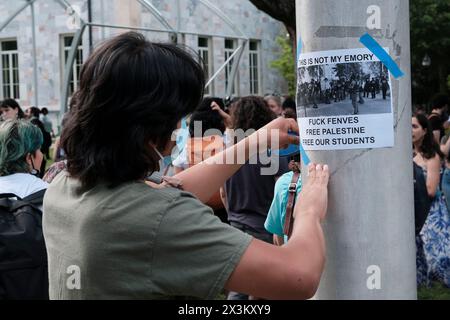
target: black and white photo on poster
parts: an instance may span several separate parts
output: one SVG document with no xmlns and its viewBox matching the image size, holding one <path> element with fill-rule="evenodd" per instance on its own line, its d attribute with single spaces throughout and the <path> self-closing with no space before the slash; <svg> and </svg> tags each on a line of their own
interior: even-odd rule
<svg viewBox="0 0 450 320">
<path fill-rule="evenodd" d="M 297 76 L 297 110 L 301 131 L 301 137 L 305 150 L 327 150 L 392 147 L 394 138 L 392 97 L 389 71 L 377 57 L 366 48 L 314 52 L 300 55 L 298 63 Z"/>
<path fill-rule="evenodd" d="M 387 68 L 379 61 L 368 61 L 364 62 L 338 63 L 337 64 L 315 65 L 298 68 L 298 81 L 297 92 L 300 116 L 305 117 L 350 115 L 355 114 L 370 114 L 391 113 L 391 95 L 389 83 L 389 77 Z"/>
</svg>

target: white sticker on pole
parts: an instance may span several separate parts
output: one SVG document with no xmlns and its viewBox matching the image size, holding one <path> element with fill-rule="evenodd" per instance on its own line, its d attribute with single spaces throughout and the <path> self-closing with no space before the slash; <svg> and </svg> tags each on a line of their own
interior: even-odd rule
<svg viewBox="0 0 450 320">
<path fill-rule="evenodd" d="M 300 54 L 298 64 L 297 103 L 297 111 L 299 119 L 301 141 L 305 150 L 337 150 L 394 147 L 394 136 L 393 113 L 391 86 L 389 71 L 377 57 L 367 48 L 354 49 L 326 51 Z"/>
</svg>

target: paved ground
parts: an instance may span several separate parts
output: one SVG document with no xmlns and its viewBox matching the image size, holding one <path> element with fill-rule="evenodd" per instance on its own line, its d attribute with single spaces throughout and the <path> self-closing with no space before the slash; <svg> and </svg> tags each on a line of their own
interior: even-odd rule
<svg viewBox="0 0 450 320">
<path fill-rule="evenodd" d="M 317 109 L 312 108 L 312 104 L 306 109 L 306 117 L 333 116 L 353 115 L 353 108 L 351 100 L 347 96 L 347 99 L 336 103 L 332 102 L 331 104 L 319 104 Z M 390 101 L 388 96 L 387 100 L 383 100 L 381 93 L 374 99 L 368 98 L 364 98 L 364 104 L 358 104 L 359 114 L 374 114 L 391 113 L 391 106 Z M 305 117 L 305 108 L 301 107 L 299 114 L 300 117 Z"/>
</svg>

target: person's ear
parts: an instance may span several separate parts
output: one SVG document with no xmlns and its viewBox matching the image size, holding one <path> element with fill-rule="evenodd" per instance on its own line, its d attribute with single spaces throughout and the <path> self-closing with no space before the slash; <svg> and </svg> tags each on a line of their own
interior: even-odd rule
<svg viewBox="0 0 450 320">
<path fill-rule="evenodd" d="M 11 108 L 13 114 L 17 119 L 18 117 L 19 110 L 17 109 Z"/>
<path fill-rule="evenodd" d="M 30 153 L 29 152 L 26 156 L 26 161 L 27 163 L 30 167 L 31 168 L 33 164 L 32 161 L 33 163 L 32 158 L 32 154 Z"/>
</svg>

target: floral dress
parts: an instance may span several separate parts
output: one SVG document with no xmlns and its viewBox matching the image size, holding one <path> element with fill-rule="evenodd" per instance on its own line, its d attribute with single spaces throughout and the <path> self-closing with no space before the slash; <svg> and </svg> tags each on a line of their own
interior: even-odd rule
<svg viewBox="0 0 450 320">
<path fill-rule="evenodd" d="M 429 213 L 424 225 L 420 233 L 416 238 L 416 242 L 417 254 L 416 258 L 417 268 L 417 281 L 418 285 L 424 285 L 429 286 L 432 281 L 438 281 L 450 288 L 450 216 L 446 204 L 445 198 L 442 192 L 438 189 L 435 197 L 431 205 Z M 425 176 L 426 176 L 426 168 L 423 168 Z"/>
</svg>

